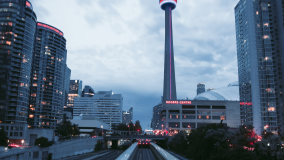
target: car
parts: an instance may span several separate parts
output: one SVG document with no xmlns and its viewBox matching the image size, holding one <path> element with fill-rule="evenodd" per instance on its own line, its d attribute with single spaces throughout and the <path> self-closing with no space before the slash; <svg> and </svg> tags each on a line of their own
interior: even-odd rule
<svg viewBox="0 0 284 160">
<path fill-rule="evenodd" d="M 151 145 L 150 144 L 150 142 L 148 141 L 139 141 L 138 144 L 138 145 L 142 146 L 140 145 L 145 146 Z"/>
</svg>

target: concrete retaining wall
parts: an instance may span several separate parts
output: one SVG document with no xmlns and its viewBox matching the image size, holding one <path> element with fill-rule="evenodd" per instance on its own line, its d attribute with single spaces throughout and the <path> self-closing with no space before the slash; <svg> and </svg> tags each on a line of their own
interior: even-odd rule
<svg viewBox="0 0 284 160">
<path fill-rule="evenodd" d="M 53 144 L 53 146 L 45 148 L 41 148 L 37 146 L 35 146 L 28 148 L 23 149 L 15 148 L 6 152 L 0 151 L 0 159 L 3 160 L 31 160 L 29 159 L 38 160 L 43 160 L 47 159 L 48 154 L 52 152 L 52 156 L 53 160 L 60 159 L 66 157 L 84 153 L 91 152 L 94 150 L 95 145 L 96 145 L 98 140 L 102 141 L 103 143 L 103 138 L 101 137 L 97 137 L 99 138 L 91 138 L 72 140 L 59 143 Z"/>
</svg>

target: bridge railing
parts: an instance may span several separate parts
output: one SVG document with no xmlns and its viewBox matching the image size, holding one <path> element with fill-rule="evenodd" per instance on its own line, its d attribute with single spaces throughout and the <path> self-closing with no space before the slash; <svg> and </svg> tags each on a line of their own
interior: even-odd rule
<svg viewBox="0 0 284 160">
<path fill-rule="evenodd" d="M 150 147 L 155 156 L 159 158 L 157 159 L 170 160 L 179 160 L 179 159 L 175 157 L 171 154 L 159 146 L 154 143 L 151 142 L 150 145 L 151 143 Z"/>
<path fill-rule="evenodd" d="M 138 149 L 138 143 L 136 142 L 134 143 L 124 152 L 117 158 L 115 159 L 118 160 L 129 160 L 133 158 L 134 154 L 135 154 L 137 149 Z"/>
</svg>

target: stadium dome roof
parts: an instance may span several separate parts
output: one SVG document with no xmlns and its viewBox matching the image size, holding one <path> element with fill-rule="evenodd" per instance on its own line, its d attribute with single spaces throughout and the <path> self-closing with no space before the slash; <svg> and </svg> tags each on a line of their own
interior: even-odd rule
<svg viewBox="0 0 284 160">
<path fill-rule="evenodd" d="M 238 81 L 236 82 L 230 83 L 227 87 L 214 89 L 214 90 L 207 91 L 196 96 L 195 99 L 196 100 L 220 100 L 235 101 L 239 101 L 239 83 Z"/>
</svg>

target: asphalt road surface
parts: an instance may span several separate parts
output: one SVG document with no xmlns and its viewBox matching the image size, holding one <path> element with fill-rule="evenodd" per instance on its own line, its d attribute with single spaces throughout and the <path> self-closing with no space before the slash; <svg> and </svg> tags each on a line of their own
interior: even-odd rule
<svg viewBox="0 0 284 160">
<path fill-rule="evenodd" d="M 134 158 L 136 160 L 156 160 L 156 158 L 155 158 L 153 153 L 152 152 L 150 148 L 138 148 L 137 152 Z"/>
</svg>

